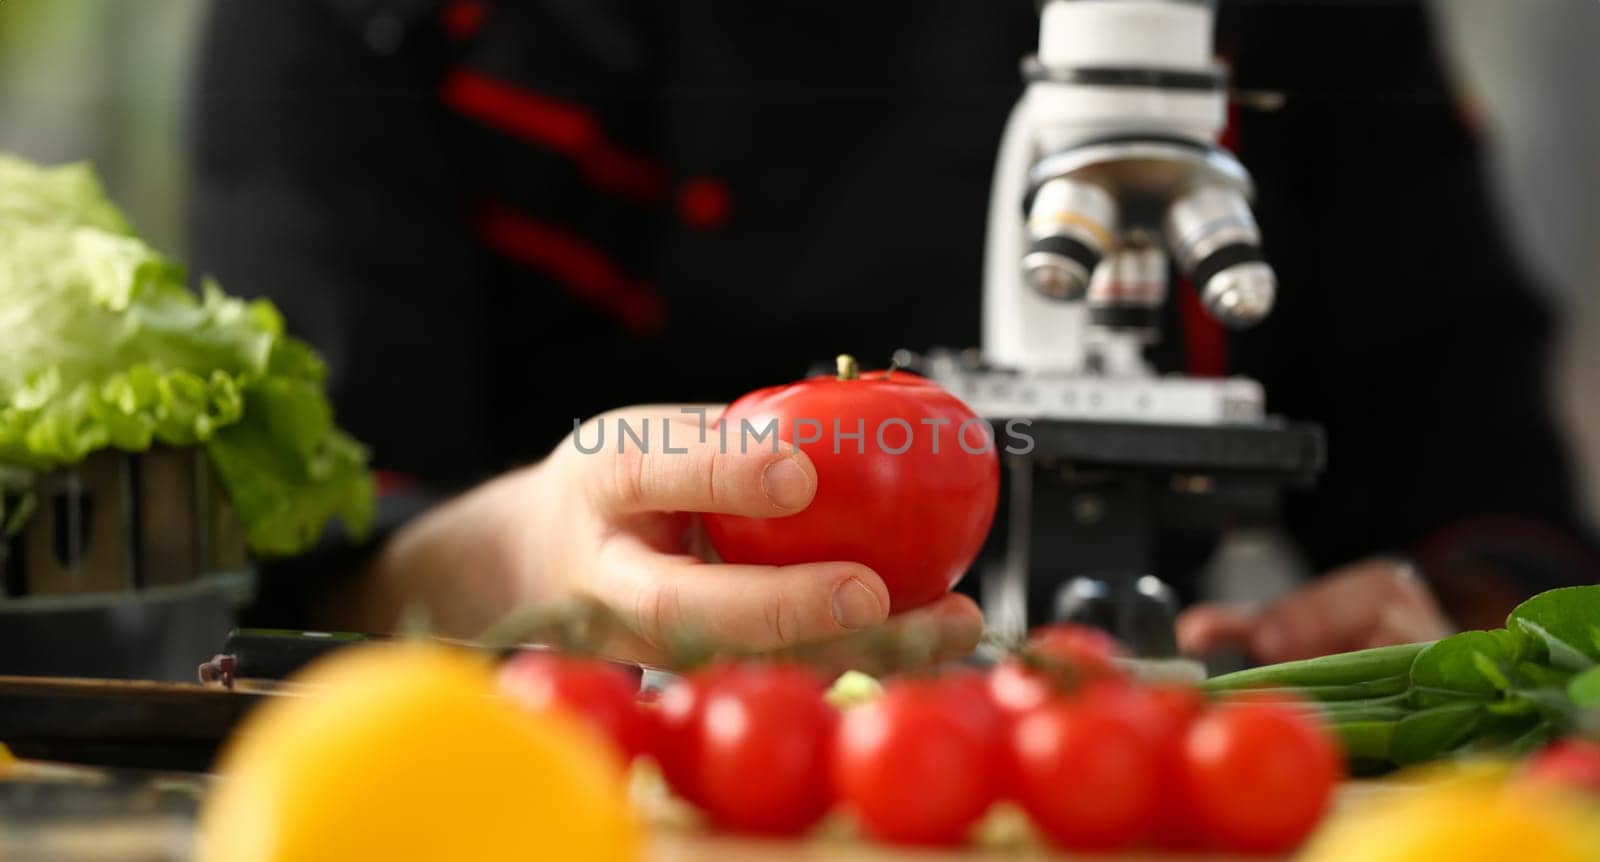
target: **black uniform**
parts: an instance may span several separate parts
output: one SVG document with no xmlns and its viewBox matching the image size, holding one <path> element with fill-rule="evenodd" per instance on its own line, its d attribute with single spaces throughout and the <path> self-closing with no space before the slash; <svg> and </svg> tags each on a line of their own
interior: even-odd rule
<svg viewBox="0 0 1600 862">
<path fill-rule="evenodd" d="M 234 292 L 270 296 L 329 360 L 340 421 L 372 446 L 376 464 L 444 491 L 542 455 L 580 418 L 626 402 L 719 400 L 798 375 L 813 360 L 843 351 L 886 358 L 893 348 L 976 345 L 989 180 L 1002 123 L 1021 91 L 1018 60 L 1037 45 L 1037 18 L 1030 0 L 926 0 L 862 3 L 767 0 L 216 0 L 198 70 L 193 135 L 193 260 Z M 1279 307 L 1264 326 L 1227 340 L 1228 370 L 1263 380 L 1272 410 L 1327 426 L 1331 460 L 1318 490 L 1291 501 L 1288 524 L 1321 567 L 1380 550 L 1417 550 L 1448 588 L 1483 570 L 1512 578 L 1511 593 L 1596 575 L 1574 525 L 1567 467 L 1547 414 L 1542 372 L 1547 323 L 1502 237 L 1480 175 L 1480 148 L 1447 94 L 1419 3 L 1221 2 L 1218 42 L 1241 88 L 1286 93 L 1281 110 L 1237 113 L 1238 149 L 1259 185 L 1258 218 L 1281 283 Z M 1184 332 L 1175 312 L 1159 361 L 1200 371 L 1219 363 L 1204 333 Z"/>
</svg>

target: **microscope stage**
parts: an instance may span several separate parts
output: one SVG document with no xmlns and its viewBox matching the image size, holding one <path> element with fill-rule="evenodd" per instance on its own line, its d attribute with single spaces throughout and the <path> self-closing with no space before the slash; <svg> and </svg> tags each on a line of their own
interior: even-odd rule
<svg viewBox="0 0 1600 862">
<path fill-rule="evenodd" d="M 1250 378 L 1134 377 L 1116 377 L 1096 375 L 1030 375 L 960 368 L 936 360 L 930 363 L 929 376 L 961 398 L 981 416 L 1188 425 L 1259 425 L 1266 422 L 1263 387 Z"/>
</svg>

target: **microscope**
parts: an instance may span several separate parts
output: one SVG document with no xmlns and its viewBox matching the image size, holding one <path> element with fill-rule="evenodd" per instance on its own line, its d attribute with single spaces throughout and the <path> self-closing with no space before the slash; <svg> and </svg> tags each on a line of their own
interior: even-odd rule
<svg viewBox="0 0 1600 862">
<path fill-rule="evenodd" d="M 1002 451 L 1005 486 L 990 549 L 976 576 L 991 631 L 1013 636 L 1052 618 L 1088 621 L 1113 630 L 1140 656 L 1173 656 L 1174 582 L 1193 572 L 1162 570 L 1163 551 L 1176 535 L 1219 534 L 1233 527 L 1271 519 L 1283 487 L 1313 482 L 1325 458 L 1321 429 L 1269 416 L 1261 384 L 1245 377 L 1205 378 L 1157 374 L 1144 353 L 1161 335 L 1162 309 L 1174 289 L 1174 274 L 1193 287 L 1207 313 L 1230 329 L 1251 326 L 1270 313 L 1278 286 L 1249 205 L 1253 181 L 1243 165 L 1217 142 L 1226 124 L 1229 95 L 1225 70 L 1213 58 L 1213 11 L 1204 0 L 1043 0 L 1039 52 L 1022 63 L 1028 86 L 1003 132 L 994 179 L 987 236 L 981 352 L 934 352 L 922 361 L 922 371 L 949 388 L 997 427 L 1021 428 L 1033 442 L 1026 452 Z"/>
</svg>

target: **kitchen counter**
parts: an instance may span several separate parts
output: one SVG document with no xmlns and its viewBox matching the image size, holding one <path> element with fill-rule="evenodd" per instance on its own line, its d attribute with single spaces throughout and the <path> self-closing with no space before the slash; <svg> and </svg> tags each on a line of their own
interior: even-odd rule
<svg viewBox="0 0 1600 862">
<path fill-rule="evenodd" d="M 131 772 L 21 760 L 0 771 L 0 859 L 70 859 L 80 862 L 184 862 L 192 857 L 194 814 L 202 800 L 209 777 L 188 773 Z M 894 848 L 858 840 L 835 820 L 805 840 L 769 840 L 709 833 L 695 824 L 682 805 L 646 788 L 640 807 L 649 822 L 645 859 L 654 862 L 950 862 L 1032 862 L 1036 860 L 1102 859 L 1137 862 L 1190 859 L 1225 860 L 1233 857 L 1201 857 L 1145 852 L 1093 856 L 1055 852 L 1020 832 L 1002 846 L 931 850 Z M 1339 804 L 1397 789 L 1380 781 L 1354 781 L 1341 788 Z M 1266 856 L 1239 857 L 1258 862 Z"/>
</svg>

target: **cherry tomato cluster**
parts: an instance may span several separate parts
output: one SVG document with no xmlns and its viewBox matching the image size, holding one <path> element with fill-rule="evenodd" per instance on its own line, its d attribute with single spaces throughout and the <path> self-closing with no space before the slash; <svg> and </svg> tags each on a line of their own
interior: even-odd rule
<svg viewBox="0 0 1600 862">
<path fill-rule="evenodd" d="M 896 678 L 872 701 L 839 711 L 827 704 L 823 682 L 805 669 L 780 664 L 724 663 L 679 679 L 647 706 L 632 699 L 626 674 L 598 662 L 546 654 L 527 654 L 505 668 L 506 687 L 534 708 L 559 707 L 586 717 L 628 755 L 653 755 L 672 789 L 725 829 L 775 835 L 800 834 L 836 807 L 847 812 L 877 841 L 923 845 L 960 845 L 995 802 L 1009 799 L 1024 810 L 1041 833 L 1063 849 L 1100 852 L 1150 845 L 1168 850 L 1279 852 L 1296 847 L 1320 821 L 1340 773 L 1336 745 L 1305 710 L 1281 701 L 1241 699 L 1208 706 L 1190 687 L 1138 685 L 1118 671 L 1116 643 L 1094 629 L 1053 625 L 1035 633 L 1027 648 L 986 672 L 962 669 Z"/>
</svg>

